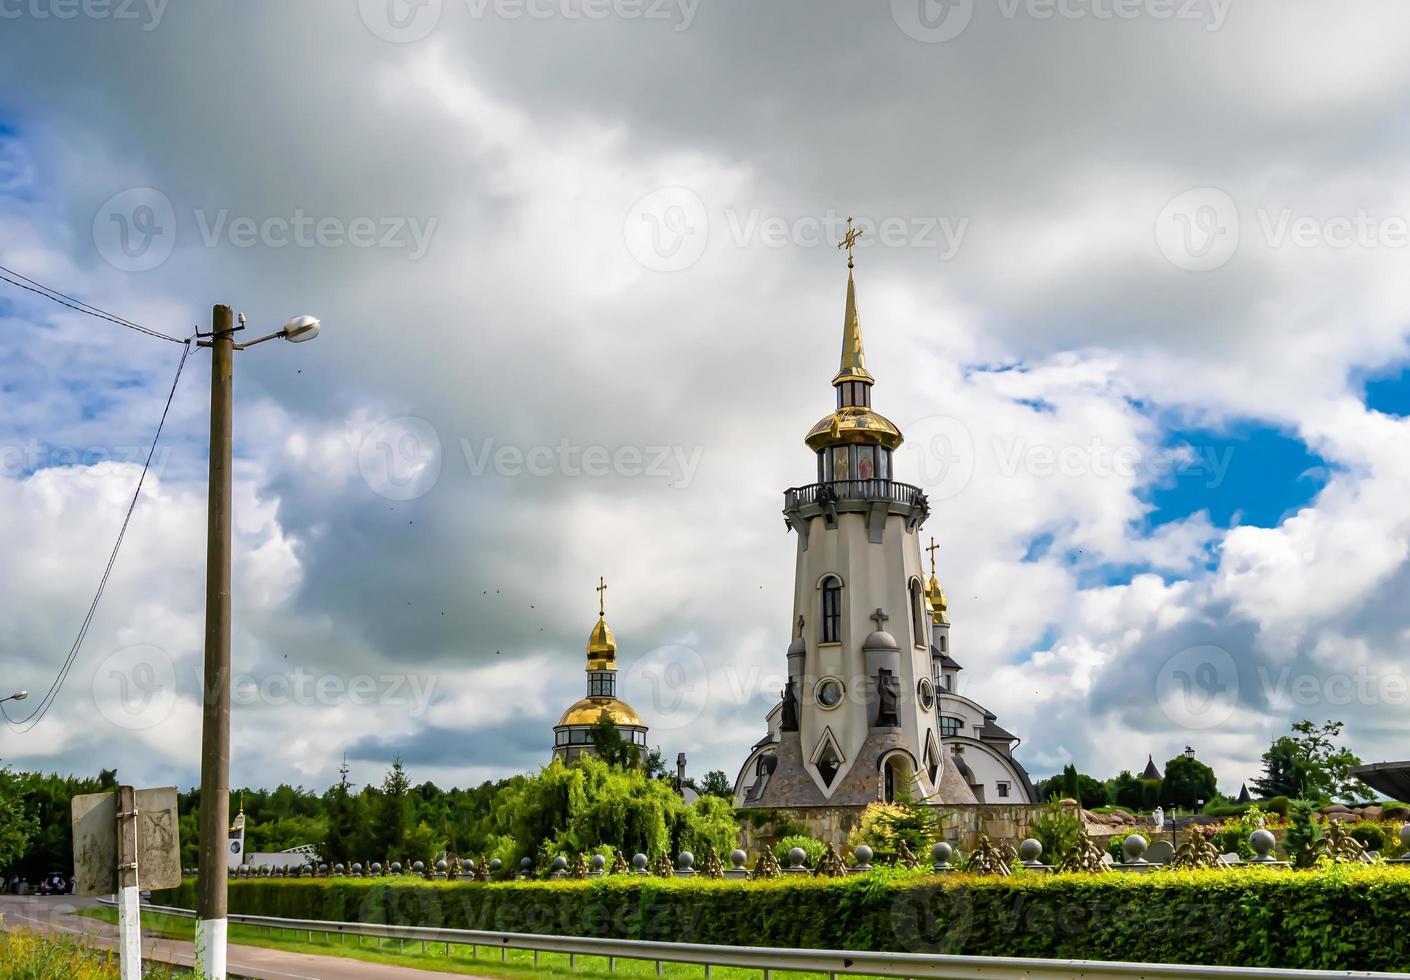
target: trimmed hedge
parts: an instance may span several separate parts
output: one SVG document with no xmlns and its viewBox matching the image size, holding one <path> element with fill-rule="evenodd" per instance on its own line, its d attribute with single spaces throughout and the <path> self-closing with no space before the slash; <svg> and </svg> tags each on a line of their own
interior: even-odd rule
<svg viewBox="0 0 1410 980">
<path fill-rule="evenodd" d="M 591 881 L 482 883 L 350 878 L 231 881 L 230 912 L 285 917 L 700 943 L 843 949 L 1314 969 L 1400 971 L 1410 967 L 1410 933 L 1404 922 L 1410 903 L 1410 868 L 1335 866 L 1308 872 L 1250 868 L 1132 874 L 989 877 L 908 877 L 882 872 L 842 879 L 787 878 L 750 882 L 613 877 Z M 193 907 L 194 881 L 152 897 L 155 903 Z"/>
</svg>

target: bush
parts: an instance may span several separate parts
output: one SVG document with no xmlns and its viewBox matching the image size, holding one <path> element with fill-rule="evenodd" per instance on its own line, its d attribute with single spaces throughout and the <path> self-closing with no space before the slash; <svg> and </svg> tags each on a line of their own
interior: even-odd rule
<svg viewBox="0 0 1410 980">
<path fill-rule="evenodd" d="M 774 855 L 782 866 L 786 868 L 790 865 L 789 852 L 795 847 L 801 847 L 806 853 L 805 864 L 809 867 L 816 867 L 818 861 L 826 851 L 826 844 L 806 835 L 790 835 L 777 842 L 773 848 Z"/>
<path fill-rule="evenodd" d="M 1275 814 L 1284 819 L 1288 818 L 1290 811 L 1290 802 L 1288 797 L 1284 796 L 1275 796 L 1270 798 L 1263 804 L 1263 808 L 1267 811 Z"/>
<path fill-rule="evenodd" d="M 1351 836 L 1356 840 L 1368 851 L 1382 852 L 1386 846 L 1387 838 L 1385 832 L 1377 825 L 1373 823 L 1363 823 L 1352 826 L 1349 831 Z"/>
<path fill-rule="evenodd" d="M 1050 865 L 1057 865 L 1072 847 L 1076 845 L 1081 829 L 1081 819 L 1075 810 L 1064 807 L 1057 799 L 1049 801 L 1044 811 L 1033 823 L 1031 828 L 1032 834 L 1043 846 L 1043 860 Z"/>
<path fill-rule="evenodd" d="M 889 871 L 829 880 L 797 875 L 758 883 L 617 876 L 586 881 L 504 883 L 432 882 L 416 879 L 261 879 L 230 883 L 230 911 L 236 913 L 630 939 L 794 948 L 865 949 L 883 951 L 1336 970 L 1400 971 L 1406 963 L 1404 910 L 1410 903 L 1410 873 L 1393 866 L 1340 865 L 1306 872 L 1253 868 L 1100 875 L 1069 874 L 984 878 L 959 873 L 943 877 L 910 877 Z M 153 898 L 157 903 L 192 907 L 194 880 Z"/>
</svg>

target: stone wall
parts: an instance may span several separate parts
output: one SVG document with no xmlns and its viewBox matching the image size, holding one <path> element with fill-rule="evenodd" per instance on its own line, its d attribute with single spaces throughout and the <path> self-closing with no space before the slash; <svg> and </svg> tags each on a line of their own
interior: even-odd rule
<svg viewBox="0 0 1410 980">
<path fill-rule="evenodd" d="M 782 824 L 803 826 L 808 836 L 836 845 L 840 851 L 846 844 L 851 833 L 860 823 L 865 806 L 812 806 L 741 812 L 740 847 L 752 855 L 777 842 L 781 835 L 776 832 Z M 992 840 L 1011 840 L 1016 842 L 1029 835 L 1031 823 L 1047 808 L 1041 805 L 1009 804 L 957 804 L 929 806 L 940 817 L 941 837 L 965 850 L 972 848 L 981 832 Z M 753 813 L 769 815 L 769 819 L 757 828 L 750 818 Z"/>
</svg>

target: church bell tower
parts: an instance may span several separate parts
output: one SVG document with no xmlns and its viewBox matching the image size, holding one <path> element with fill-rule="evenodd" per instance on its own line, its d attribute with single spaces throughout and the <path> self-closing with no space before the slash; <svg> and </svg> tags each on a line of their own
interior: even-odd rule
<svg viewBox="0 0 1410 980">
<path fill-rule="evenodd" d="M 736 788 L 736 806 L 858 805 L 907 794 L 958 803 L 975 801 L 967 785 L 947 764 L 942 750 L 936 685 L 941 672 L 932 648 L 933 615 L 921 557 L 920 530 L 930 511 L 923 491 L 896 479 L 893 454 L 904 439 L 897 426 L 871 408 L 874 379 L 866 368 L 853 272 L 852 248 L 860 234 L 849 220 L 847 237 L 848 271 L 840 367 L 833 379 L 836 408 L 808 431 L 805 441 L 815 458 L 815 480 L 785 491 L 784 519 L 797 540 L 791 643 L 787 649 L 787 682 L 769 718 L 770 737 L 755 746 Z"/>
</svg>

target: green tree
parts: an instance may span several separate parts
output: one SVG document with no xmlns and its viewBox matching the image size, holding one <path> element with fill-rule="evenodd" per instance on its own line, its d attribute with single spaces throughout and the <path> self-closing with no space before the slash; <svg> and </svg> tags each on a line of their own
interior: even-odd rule
<svg viewBox="0 0 1410 980">
<path fill-rule="evenodd" d="M 1141 780 L 1135 776 L 1128 770 L 1123 770 L 1117 777 L 1108 783 L 1109 798 L 1114 805 L 1125 807 L 1134 811 L 1144 810 L 1144 794 Z"/>
<path fill-rule="evenodd" d="M 605 708 L 600 713 L 590 732 L 590 737 L 598 757 L 609 765 L 619 769 L 634 768 L 640 764 L 640 754 L 638 748 L 622 737 L 619 730 Z"/>
<path fill-rule="evenodd" d="M 408 832 L 413 828 L 413 802 L 411 798 L 411 782 L 399 756 L 395 757 L 391 767 L 384 777 L 380 791 L 371 810 L 374 816 L 370 832 L 370 843 L 374 860 L 402 860 Z"/>
<path fill-rule="evenodd" d="M 341 781 L 324 796 L 327 812 L 326 832 L 318 844 L 320 857 L 329 864 L 341 863 L 346 864 L 362 860 L 361 854 L 366 848 L 367 843 L 365 811 L 360 798 L 352 794 L 352 785 L 348 779 L 350 771 L 345 760 L 339 771 Z"/>
<path fill-rule="evenodd" d="M 1207 803 L 1217 796 L 1217 779 L 1212 769 L 1204 763 L 1181 754 L 1167 762 L 1161 788 L 1161 805 L 1174 806 L 1193 811 L 1197 809 L 1202 801 Z"/>
<path fill-rule="evenodd" d="M 729 799 L 733 799 L 733 786 L 727 774 L 722 770 L 716 770 L 708 771 L 704 778 L 698 784 L 691 781 L 692 785 L 701 796 L 715 796 Z"/>
<path fill-rule="evenodd" d="M 7 767 L 0 767 L 0 868 L 4 868 L 23 857 L 39 829 L 38 817 L 27 807 L 22 791 L 23 777 L 15 775 Z"/>
<path fill-rule="evenodd" d="M 1292 725 L 1292 734 L 1275 740 L 1263 757 L 1266 777 L 1255 782 L 1259 793 L 1266 798 L 1281 796 L 1318 800 L 1350 800 L 1369 796 L 1366 787 L 1351 775 L 1350 769 L 1360 764 L 1360 759 L 1348 749 L 1337 743 L 1345 724 L 1339 721 L 1328 721 L 1319 726 L 1307 719 Z"/>
</svg>

